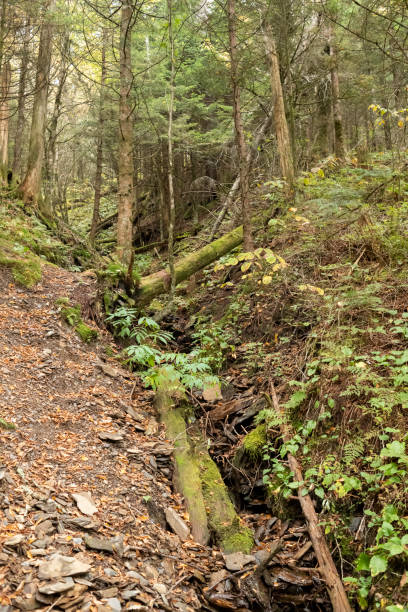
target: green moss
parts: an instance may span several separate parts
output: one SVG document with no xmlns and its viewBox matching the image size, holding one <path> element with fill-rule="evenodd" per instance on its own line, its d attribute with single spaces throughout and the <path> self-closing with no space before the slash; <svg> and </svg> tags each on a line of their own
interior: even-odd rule
<svg viewBox="0 0 408 612">
<path fill-rule="evenodd" d="M 246 435 L 243 441 L 243 450 L 253 459 L 261 458 L 262 454 L 263 448 L 267 441 L 267 432 L 265 424 L 259 424 L 256 428 Z"/>
<path fill-rule="evenodd" d="M 228 553 L 236 552 L 240 551 L 248 554 L 254 545 L 253 537 L 250 530 L 242 525 L 229 496 L 228 490 L 223 481 L 217 466 L 207 453 L 203 451 L 199 454 L 200 477 L 207 514 L 209 527 L 214 534 L 221 549 Z"/>
<path fill-rule="evenodd" d="M 83 342 L 88 343 L 89 343 L 94 340 L 96 340 L 98 335 L 96 331 L 87 325 L 82 321 L 80 322 L 79 322 L 75 328 L 75 330 Z"/>
<path fill-rule="evenodd" d="M 15 281 L 24 286 L 30 288 L 40 281 L 42 277 L 41 266 L 40 260 L 31 252 L 0 237 L 0 265 L 10 269 Z"/>
<path fill-rule="evenodd" d="M 253 536 L 249 528 L 240 525 L 239 532 L 235 529 L 229 534 L 225 535 L 223 542 L 223 550 L 227 553 L 239 552 L 240 551 L 249 554 L 253 547 L 254 543 Z"/>
<path fill-rule="evenodd" d="M 83 342 L 88 343 L 96 339 L 98 335 L 96 331 L 84 323 L 81 316 L 80 306 L 73 306 L 67 305 L 67 298 L 60 298 L 57 302 L 62 306 L 61 315 L 68 324 L 75 329 L 76 332 Z"/>
</svg>

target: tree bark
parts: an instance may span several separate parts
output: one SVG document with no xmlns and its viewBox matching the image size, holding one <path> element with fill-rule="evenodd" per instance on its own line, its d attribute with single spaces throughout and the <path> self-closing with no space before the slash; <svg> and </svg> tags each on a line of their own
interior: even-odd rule
<svg viewBox="0 0 408 612">
<path fill-rule="evenodd" d="M 134 201 L 134 191 L 133 174 L 134 170 L 133 157 L 133 113 L 131 105 L 132 72 L 131 61 L 131 45 L 133 22 L 133 8 L 130 0 L 122 0 L 120 35 L 120 89 L 119 112 L 119 172 L 118 189 L 119 193 L 118 206 L 117 241 L 117 256 L 122 263 L 129 267 L 132 256 L 133 225 L 132 221 Z"/>
<path fill-rule="evenodd" d="M 280 75 L 279 62 L 276 46 L 271 25 L 266 17 L 263 28 L 264 32 L 264 39 L 267 59 L 269 67 L 269 72 L 274 110 L 274 120 L 281 171 L 284 178 L 288 184 L 290 192 L 293 191 L 295 172 L 294 173 L 293 155 L 285 109 L 283 93 Z"/>
<path fill-rule="evenodd" d="M 194 274 L 241 244 L 243 240 L 243 227 L 240 226 L 224 236 L 193 253 L 187 256 L 175 263 L 175 283 L 177 284 L 187 279 Z M 143 278 L 142 277 L 137 295 L 138 303 L 141 305 L 149 303 L 155 297 L 169 291 L 171 280 L 169 270 L 163 270 Z"/>
<path fill-rule="evenodd" d="M 169 85 L 170 93 L 168 117 L 168 178 L 169 200 L 169 217 L 168 240 L 168 259 L 170 275 L 170 300 L 174 295 L 176 283 L 175 275 L 174 256 L 174 242 L 175 220 L 175 204 L 173 176 L 174 168 L 173 135 L 173 119 L 174 107 L 175 85 L 175 65 L 172 4 L 172 0 L 167 0 L 168 20 L 168 30 L 170 57 L 170 81 Z"/>
<path fill-rule="evenodd" d="M 98 119 L 97 147 L 96 158 L 95 178 L 94 183 L 94 197 L 93 212 L 89 238 L 92 245 L 94 244 L 97 226 L 100 221 L 100 207 L 102 180 L 103 158 L 105 115 L 104 109 L 105 101 L 105 83 L 107 74 L 106 57 L 106 52 L 108 37 L 108 30 L 104 27 L 102 34 L 101 65 L 101 74 Z"/>
<path fill-rule="evenodd" d="M 246 144 L 241 111 L 241 95 L 239 83 L 238 68 L 238 46 L 236 32 L 236 23 L 235 0 L 228 0 L 227 5 L 227 12 L 229 39 L 230 69 L 230 74 L 233 93 L 233 107 L 235 131 L 235 138 L 238 152 L 240 181 L 241 205 L 243 227 L 244 239 L 243 237 L 245 251 L 251 251 L 253 248 L 253 243 L 249 197 L 249 173 L 247 144 Z"/>
<path fill-rule="evenodd" d="M 63 37 L 62 51 L 61 58 L 61 63 L 58 75 L 58 84 L 55 96 L 53 112 L 51 118 L 48 129 L 49 135 L 45 161 L 46 165 L 45 175 L 48 186 L 49 195 L 52 207 L 55 206 L 57 199 L 56 176 L 56 156 L 57 134 L 58 121 L 60 117 L 61 113 L 62 97 L 69 69 L 67 58 L 69 52 L 70 40 L 69 32 L 66 32 Z M 64 221 L 69 221 L 65 217 Z"/>
<path fill-rule="evenodd" d="M 25 27 L 23 46 L 21 58 L 19 82 L 17 109 L 17 116 L 13 158 L 12 169 L 14 179 L 18 178 L 22 170 L 22 148 L 24 129 L 25 94 L 27 78 L 27 74 L 29 54 L 29 23 L 28 21 Z"/>
<path fill-rule="evenodd" d="M 33 110 L 30 137 L 27 169 L 25 177 L 20 187 L 21 196 L 25 204 L 32 204 L 38 207 L 43 215 L 49 216 L 49 210 L 44 207 L 41 196 L 41 177 L 43 165 L 44 153 L 44 136 L 46 117 L 50 66 L 51 62 L 52 42 L 53 26 L 47 19 L 47 14 L 45 14 L 41 29 L 38 56 Z M 46 6 L 48 10 L 52 7 L 54 0 L 50 0 Z"/>
<path fill-rule="evenodd" d="M 343 122 L 340 105 L 340 92 L 338 70 L 338 56 L 333 25 L 331 23 L 329 33 L 329 43 L 331 64 L 330 67 L 331 80 L 333 113 L 334 133 L 334 149 L 336 157 L 343 160 L 345 156 L 344 135 Z"/>
<path fill-rule="evenodd" d="M 4 181 L 7 181 L 8 161 L 9 122 L 9 115 L 10 115 L 8 98 L 9 94 L 11 74 L 10 63 L 7 62 L 3 64 L 1 79 L 1 90 L 0 113 L 0 161 L 1 175 Z"/>
</svg>

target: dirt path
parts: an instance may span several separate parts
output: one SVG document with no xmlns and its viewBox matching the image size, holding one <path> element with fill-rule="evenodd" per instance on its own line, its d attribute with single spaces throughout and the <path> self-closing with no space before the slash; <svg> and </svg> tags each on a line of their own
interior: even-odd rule
<svg viewBox="0 0 408 612">
<path fill-rule="evenodd" d="M 100 331 L 98 343 L 90 346 L 84 345 L 71 328 L 61 321 L 56 304 L 57 297 L 68 296 L 75 302 L 94 291 L 94 280 L 50 266 L 44 266 L 43 282 L 31 290 L 15 287 L 7 271 L 0 271 L 0 416 L 16 425 L 16 431 L 0 431 L 0 612 L 22 609 L 109 610 L 145 610 L 153 608 L 187 611 L 201 608 L 195 585 L 207 571 L 211 551 L 195 544 L 192 540 L 183 541 L 166 527 L 165 509 L 171 507 L 182 514 L 181 502 L 172 494 L 170 450 L 153 413 L 150 393 L 138 388 L 135 400 L 129 400 L 134 380 L 111 359 L 107 361 L 105 347 L 112 342 L 108 334 Z M 55 554 L 76 559 L 91 567 L 81 574 L 55 569 L 61 559 Z M 80 512 L 73 495 L 90 493 L 91 506 Z M 212 553 L 211 572 L 223 566 L 221 554 Z M 47 594 L 55 581 L 59 584 L 52 595 Z M 106 439 L 117 433 L 118 441 Z"/>
</svg>

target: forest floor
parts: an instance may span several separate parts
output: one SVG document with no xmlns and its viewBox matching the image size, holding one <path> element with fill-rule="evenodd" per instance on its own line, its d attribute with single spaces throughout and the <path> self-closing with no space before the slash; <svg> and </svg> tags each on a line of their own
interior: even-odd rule
<svg viewBox="0 0 408 612">
<path fill-rule="evenodd" d="M 169 479 L 171 450 L 151 408 L 151 393 L 138 388 L 135 401 L 130 399 L 134 383 L 128 372 L 101 359 L 110 336 L 99 329 L 100 341 L 90 348 L 60 319 L 56 299 L 65 296 L 75 299 L 94 290 L 91 279 L 44 264 L 42 282 L 32 289 L 18 288 L 7 270 L 1 272 L 0 324 L 1 380 L 0 414 L 16 425 L 16 430 L 1 431 L 0 504 L 1 508 L 0 531 L 2 550 L 0 554 L 0 610 L 55 608 L 69 609 L 118 610 L 126 600 L 133 601 L 126 609 L 141 610 L 153 607 L 186 611 L 201 607 L 190 582 L 225 566 L 222 557 L 188 540 L 182 543 L 179 537 L 166 529 L 165 510 L 170 507 L 183 514 L 181 501 L 172 493 Z M 71 568 L 61 574 L 75 578 L 61 578 L 56 557 L 46 571 L 55 580 L 41 579 L 41 569 L 53 553 L 87 564 L 85 579 Z M 79 509 L 73 497 L 78 493 L 90 494 L 90 499 Z M 57 582 L 54 596 L 48 587 Z"/>
<path fill-rule="evenodd" d="M 187 612 L 196 609 L 247 609 L 244 595 L 255 600 L 266 599 L 264 609 L 269 609 L 268 587 L 257 584 L 241 589 L 240 579 L 249 576 L 280 542 L 274 568 L 265 578 L 280 591 L 280 609 L 286 609 L 284 602 L 292 601 L 296 608 L 306 600 L 314 600 L 317 610 L 329 609 L 323 583 L 313 569 L 296 570 L 295 563 L 306 557 L 313 558 L 303 521 L 283 521 L 269 514 L 252 515 L 250 523 L 257 533 L 255 556 L 223 556 L 217 548 L 199 546 L 189 536 L 182 501 L 172 490 L 171 448 L 161 425 L 157 422 L 152 395 L 112 358 L 107 358 L 107 346 L 113 354 L 118 349 L 109 333 L 86 321 L 98 331 L 99 339 L 91 345 L 84 343 L 61 318 L 58 300 L 66 297 L 73 303 L 82 303 L 83 311 L 94 298 L 97 287 L 93 277 L 42 264 L 42 281 L 31 289 L 18 286 L 7 269 L 0 271 L 0 415 L 16 429 L 0 430 L 0 547 L 0 611 L 27 610 L 178 610 Z M 169 521 L 178 534 L 169 528 Z"/>
</svg>

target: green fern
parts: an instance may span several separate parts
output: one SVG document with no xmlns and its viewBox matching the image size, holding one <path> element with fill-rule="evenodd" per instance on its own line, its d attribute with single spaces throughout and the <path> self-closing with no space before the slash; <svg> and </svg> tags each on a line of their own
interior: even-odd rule
<svg viewBox="0 0 408 612">
<path fill-rule="evenodd" d="M 350 466 L 360 457 L 361 457 L 364 451 L 364 443 L 361 438 L 357 438 L 353 440 L 345 445 L 343 451 L 343 461 L 346 466 Z"/>
</svg>

